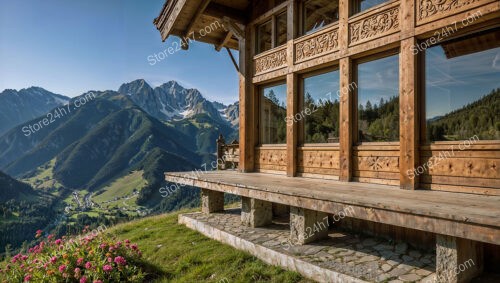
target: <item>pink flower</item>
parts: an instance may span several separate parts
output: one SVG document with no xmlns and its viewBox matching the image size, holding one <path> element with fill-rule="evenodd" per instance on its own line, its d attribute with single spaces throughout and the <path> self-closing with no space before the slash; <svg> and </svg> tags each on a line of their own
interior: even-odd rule
<svg viewBox="0 0 500 283">
<path fill-rule="evenodd" d="M 24 255 L 20 258 L 24 261 L 29 258 L 27 257 L 29 256 Z"/>
<path fill-rule="evenodd" d="M 119 265 L 126 265 L 127 263 L 127 261 L 121 256 L 117 256 L 116 258 L 115 256 L 114 262 Z"/>
<path fill-rule="evenodd" d="M 102 249 L 104 249 L 108 246 L 104 243 L 102 243 L 102 245 L 101 243 L 99 247 Z"/>
<path fill-rule="evenodd" d="M 24 278 L 24 282 L 29 282 L 31 280 L 32 276 L 29 274 L 27 274 Z"/>
<path fill-rule="evenodd" d="M 61 239 L 57 239 L 56 241 L 55 239 L 55 244 L 58 245 L 60 245 L 62 241 Z"/>
<path fill-rule="evenodd" d="M 83 276 L 80 280 L 79 282 L 82 283 L 86 283 L 87 281 L 87 277 Z"/>
<path fill-rule="evenodd" d="M 125 243 L 129 244 L 130 242 L 131 241 L 127 239 L 126 238 Z"/>
<path fill-rule="evenodd" d="M 58 271 L 62 273 L 66 270 L 67 266 L 65 265 L 61 265 L 62 266 L 59 266 L 58 270 L 60 270 Z"/>
<path fill-rule="evenodd" d="M 113 269 L 114 268 L 110 265 L 104 265 L 103 267 L 103 271 L 107 272 L 111 272 Z"/>
<path fill-rule="evenodd" d="M 130 246 L 132 249 L 133 250 L 137 250 L 138 248 L 137 244 L 133 244 Z"/>
<path fill-rule="evenodd" d="M 77 267 L 77 268 L 74 269 L 75 277 L 77 279 L 79 279 L 81 275 L 81 269 Z"/>
<path fill-rule="evenodd" d="M 77 261 L 77 265 L 81 265 L 83 263 L 84 259 L 82 258 L 78 258 Z"/>
<path fill-rule="evenodd" d="M 55 263 L 57 261 L 57 257 L 55 256 L 53 256 L 50 260 L 51 263 Z"/>
<path fill-rule="evenodd" d="M 107 260 L 110 264 L 111 263 L 113 262 L 113 259 L 110 257 L 108 257 Z"/>
<path fill-rule="evenodd" d="M 86 270 L 87 269 L 91 269 L 92 267 L 92 263 L 91 262 L 87 262 L 85 265 Z"/>
</svg>

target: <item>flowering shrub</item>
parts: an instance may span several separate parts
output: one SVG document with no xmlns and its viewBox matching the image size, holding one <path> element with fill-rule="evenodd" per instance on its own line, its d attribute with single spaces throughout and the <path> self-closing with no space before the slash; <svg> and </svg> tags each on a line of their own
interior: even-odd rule
<svg viewBox="0 0 500 283">
<path fill-rule="evenodd" d="M 78 239 L 63 237 L 59 239 L 54 239 L 53 235 L 49 235 L 46 239 L 42 239 L 39 244 L 29 249 L 28 254 L 16 254 L 0 271 L 0 282 L 68 282 L 91 283 L 122 282 L 143 282 L 145 276 L 139 265 L 141 253 L 136 244 L 131 244 L 129 240 L 122 242 L 103 235 L 97 235 L 89 233 L 84 237 Z M 40 238 L 43 232 L 39 230 L 36 237 Z M 87 233 L 87 228 L 82 232 Z"/>
</svg>

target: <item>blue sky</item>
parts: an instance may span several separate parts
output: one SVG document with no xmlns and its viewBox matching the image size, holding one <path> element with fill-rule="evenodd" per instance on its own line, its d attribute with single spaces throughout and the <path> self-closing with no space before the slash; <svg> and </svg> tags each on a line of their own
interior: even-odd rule
<svg viewBox="0 0 500 283">
<path fill-rule="evenodd" d="M 154 87 L 170 80 L 177 80 L 182 86 L 199 89 L 207 99 L 230 103 L 238 100 L 238 75 L 226 51 L 216 52 L 211 44 L 195 43 L 191 45 L 189 51 L 179 51 L 152 66 L 148 60 L 148 56 L 160 53 L 180 39 L 172 37 L 166 42 L 162 42 L 159 34 L 152 22 L 163 6 L 164 0 L 137 1 L 133 0 L 92 0 L 78 1 L 56 0 L 0 0 L 0 91 L 7 88 L 19 89 L 32 86 L 40 86 L 50 91 L 72 97 L 89 90 L 116 90 L 123 83 L 142 78 Z M 233 51 L 237 59 L 238 54 Z"/>
</svg>

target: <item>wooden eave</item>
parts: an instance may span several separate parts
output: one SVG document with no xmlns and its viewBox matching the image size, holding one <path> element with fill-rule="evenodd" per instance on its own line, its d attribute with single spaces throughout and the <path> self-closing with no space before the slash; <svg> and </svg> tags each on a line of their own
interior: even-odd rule
<svg viewBox="0 0 500 283">
<path fill-rule="evenodd" d="M 160 14 L 154 21 L 155 26 L 160 32 L 163 42 L 171 35 L 180 37 L 181 39 L 188 38 L 198 41 L 214 45 L 218 51 L 225 47 L 238 50 L 238 40 L 234 34 L 226 27 L 229 21 L 234 24 L 243 25 L 247 22 L 247 15 L 246 11 L 249 4 L 249 0 L 167 0 L 164 5 Z M 200 34 L 200 30 L 211 30 L 206 35 Z"/>
</svg>

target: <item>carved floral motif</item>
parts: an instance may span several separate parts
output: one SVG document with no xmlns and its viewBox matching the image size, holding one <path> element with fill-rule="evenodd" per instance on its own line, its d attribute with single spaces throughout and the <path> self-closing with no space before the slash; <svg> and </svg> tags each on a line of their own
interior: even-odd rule
<svg viewBox="0 0 500 283">
<path fill-rule="evenodd" d="M 371 157 L 368 157 L 364 160 L 370 169 L 374 171 L 380 171 L 385 168 L 386 169 L 395 169 L 399 167 L 399 158 L 387 157 L 369 156 Z"/>
<path fill-rule="evenodd" d="M 399 7 L 395 7 L 393 8 L 360 20 L 351 24 L 350 27 L 350 42 L 353 43 L 361 41 L 375 37 L 389 32 L 398 30 L 399 26 Z"/>
<path fill-rule="evenodd" d="M 418 20 L 421 20 L 437 14 L 458 9 L 462 7 L 467 6 L 474 3 L 479 0 L 419 0 Z"/>
<path fill-rule="evenodd" d="M 296 59 L 297 61 L 309 58 L 319 54 L 327 53 L 338 48 L 338 31 L 339 30 L 335 29 L 304 41 L 300 42 L 296 44 Z"/>
<path fill-rule="evenodd" d="M 255 70 L 256 74 L 284 66 L 287 62 L 287 58 L 286 49 L 283 49 L 270 54 L 263 57 L 261 57 L 255 60 Z"/>
</svg>

